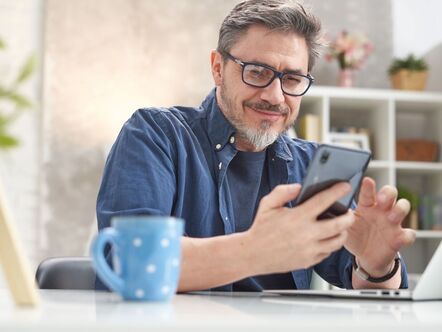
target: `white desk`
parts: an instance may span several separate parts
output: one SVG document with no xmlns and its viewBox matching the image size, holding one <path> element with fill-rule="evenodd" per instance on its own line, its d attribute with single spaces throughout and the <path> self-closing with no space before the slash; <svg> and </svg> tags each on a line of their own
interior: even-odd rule
<svg viewBox="0 0 442 332">
<path fill-rule="evenodd" d="M 260 331 L 303 331 L 308 332 L 319 331 L 323 332 L 336 331 L 372 331 L 376 332 L 387 331 L 418 331 L 423 332 L 442 331 L 442 301 L 413 303 L 396 301 L 347 300 L 291 298 L 254 294 L 232 295 L 178 295 L 169 303 L 137 303 L 123 302 L 114 294 L 79 291 L 41 291 L 42 303 L 39 309 L 25 309 L 15 307 L 7 291 L 0 290 L 0 332 L 29 331 L 123 331 L 127 332 L 146 331 Z"/>
</svg>

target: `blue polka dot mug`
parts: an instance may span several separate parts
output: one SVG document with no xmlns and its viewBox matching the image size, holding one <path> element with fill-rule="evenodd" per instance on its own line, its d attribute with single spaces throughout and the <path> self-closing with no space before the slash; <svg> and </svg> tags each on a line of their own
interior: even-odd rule
<svg viewBox="0 0 442 332">
<path fill-rule="evenodd" d="M 119 216 L 113 218 L 111 222 L 112 227 L 106 228 L 99 233 L 92 244 L 91 253 L 95 270 L 102 281 L 112 290 L 120 294 L 125 300 L 154 301 L 167 301 L 173 297 L 177 289 L 180 268 L 181 246 L 181 238 L 184 227 L 184 220 L 172 217 L 154 216 Z M 112 247 L 113 271 L 106 260 L 104 252 L 106 244 L 110 244 Z"/>
</svg>

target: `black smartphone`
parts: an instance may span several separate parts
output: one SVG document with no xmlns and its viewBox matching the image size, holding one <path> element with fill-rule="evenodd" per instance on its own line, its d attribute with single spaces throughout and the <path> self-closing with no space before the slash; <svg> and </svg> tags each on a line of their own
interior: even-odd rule
<svg viewBox="0 0 442 332">
<path fill-rule="evenodd" d="M 318 147 L 308 167 L 307 174 L 304 179 L 301 191 L 295 203 L 300 204 L 307 200 L 319 192 L 330 187 L 336 183 L 345 181 L 350 183 L 352 188 L 351 192 L 330 206 L 318 219 L 328 218 L 346 213 L 350 206 L 355 195 L 358 191 L 362 181 L 363 176 L 371 158 L 371 153 L 368 151 L 324 144 Z"/>
</svg>

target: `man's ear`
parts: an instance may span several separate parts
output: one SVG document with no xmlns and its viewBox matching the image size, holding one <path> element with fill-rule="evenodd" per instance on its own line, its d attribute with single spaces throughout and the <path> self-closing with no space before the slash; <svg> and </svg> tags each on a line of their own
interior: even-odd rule
<svg viewBox="0 0 442 332">
<path fill-rule="evenodd" d="M 213 50 L 211 53 L 211 64 L 212 74 L 216 87 L 221 86 L 222 82 L 222 76 L 224 61 L 222 56 L 217 50 Z"/>
</svg>

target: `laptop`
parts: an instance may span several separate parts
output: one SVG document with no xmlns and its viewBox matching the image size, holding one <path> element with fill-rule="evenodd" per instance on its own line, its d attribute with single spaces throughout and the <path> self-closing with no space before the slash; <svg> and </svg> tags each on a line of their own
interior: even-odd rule
<svg viewBox="0 0 442 332">
<path fill-rule="evenodd" d="M 1 266 L 3 266 L 3 271 L 6 277 L 8 287 L 14 300 L 17 305 L 36 306 L 39 304 L 39 294 L 33 276 L 31 272 L 29 263 L 19 240 L 18 233 L 12 220 L 11 215 L 8 210 L 1 186 L 0 187 L 0 274 L 2 271 Z"/>
<path fill-rule="evenodd" d="M 312 297 L 352 298 L 380 299 L 401 300 L 411 300 L 415 301 L 424 300 L 442 300 L 442 241 L 433 255 L 424 272 L 413 290 L 405 289 L 395 290 L 387 289 L 380 289 L 336 290 L 264 290 L 264 293 L 277 294 L 285 296 Z"/>
</svg>

